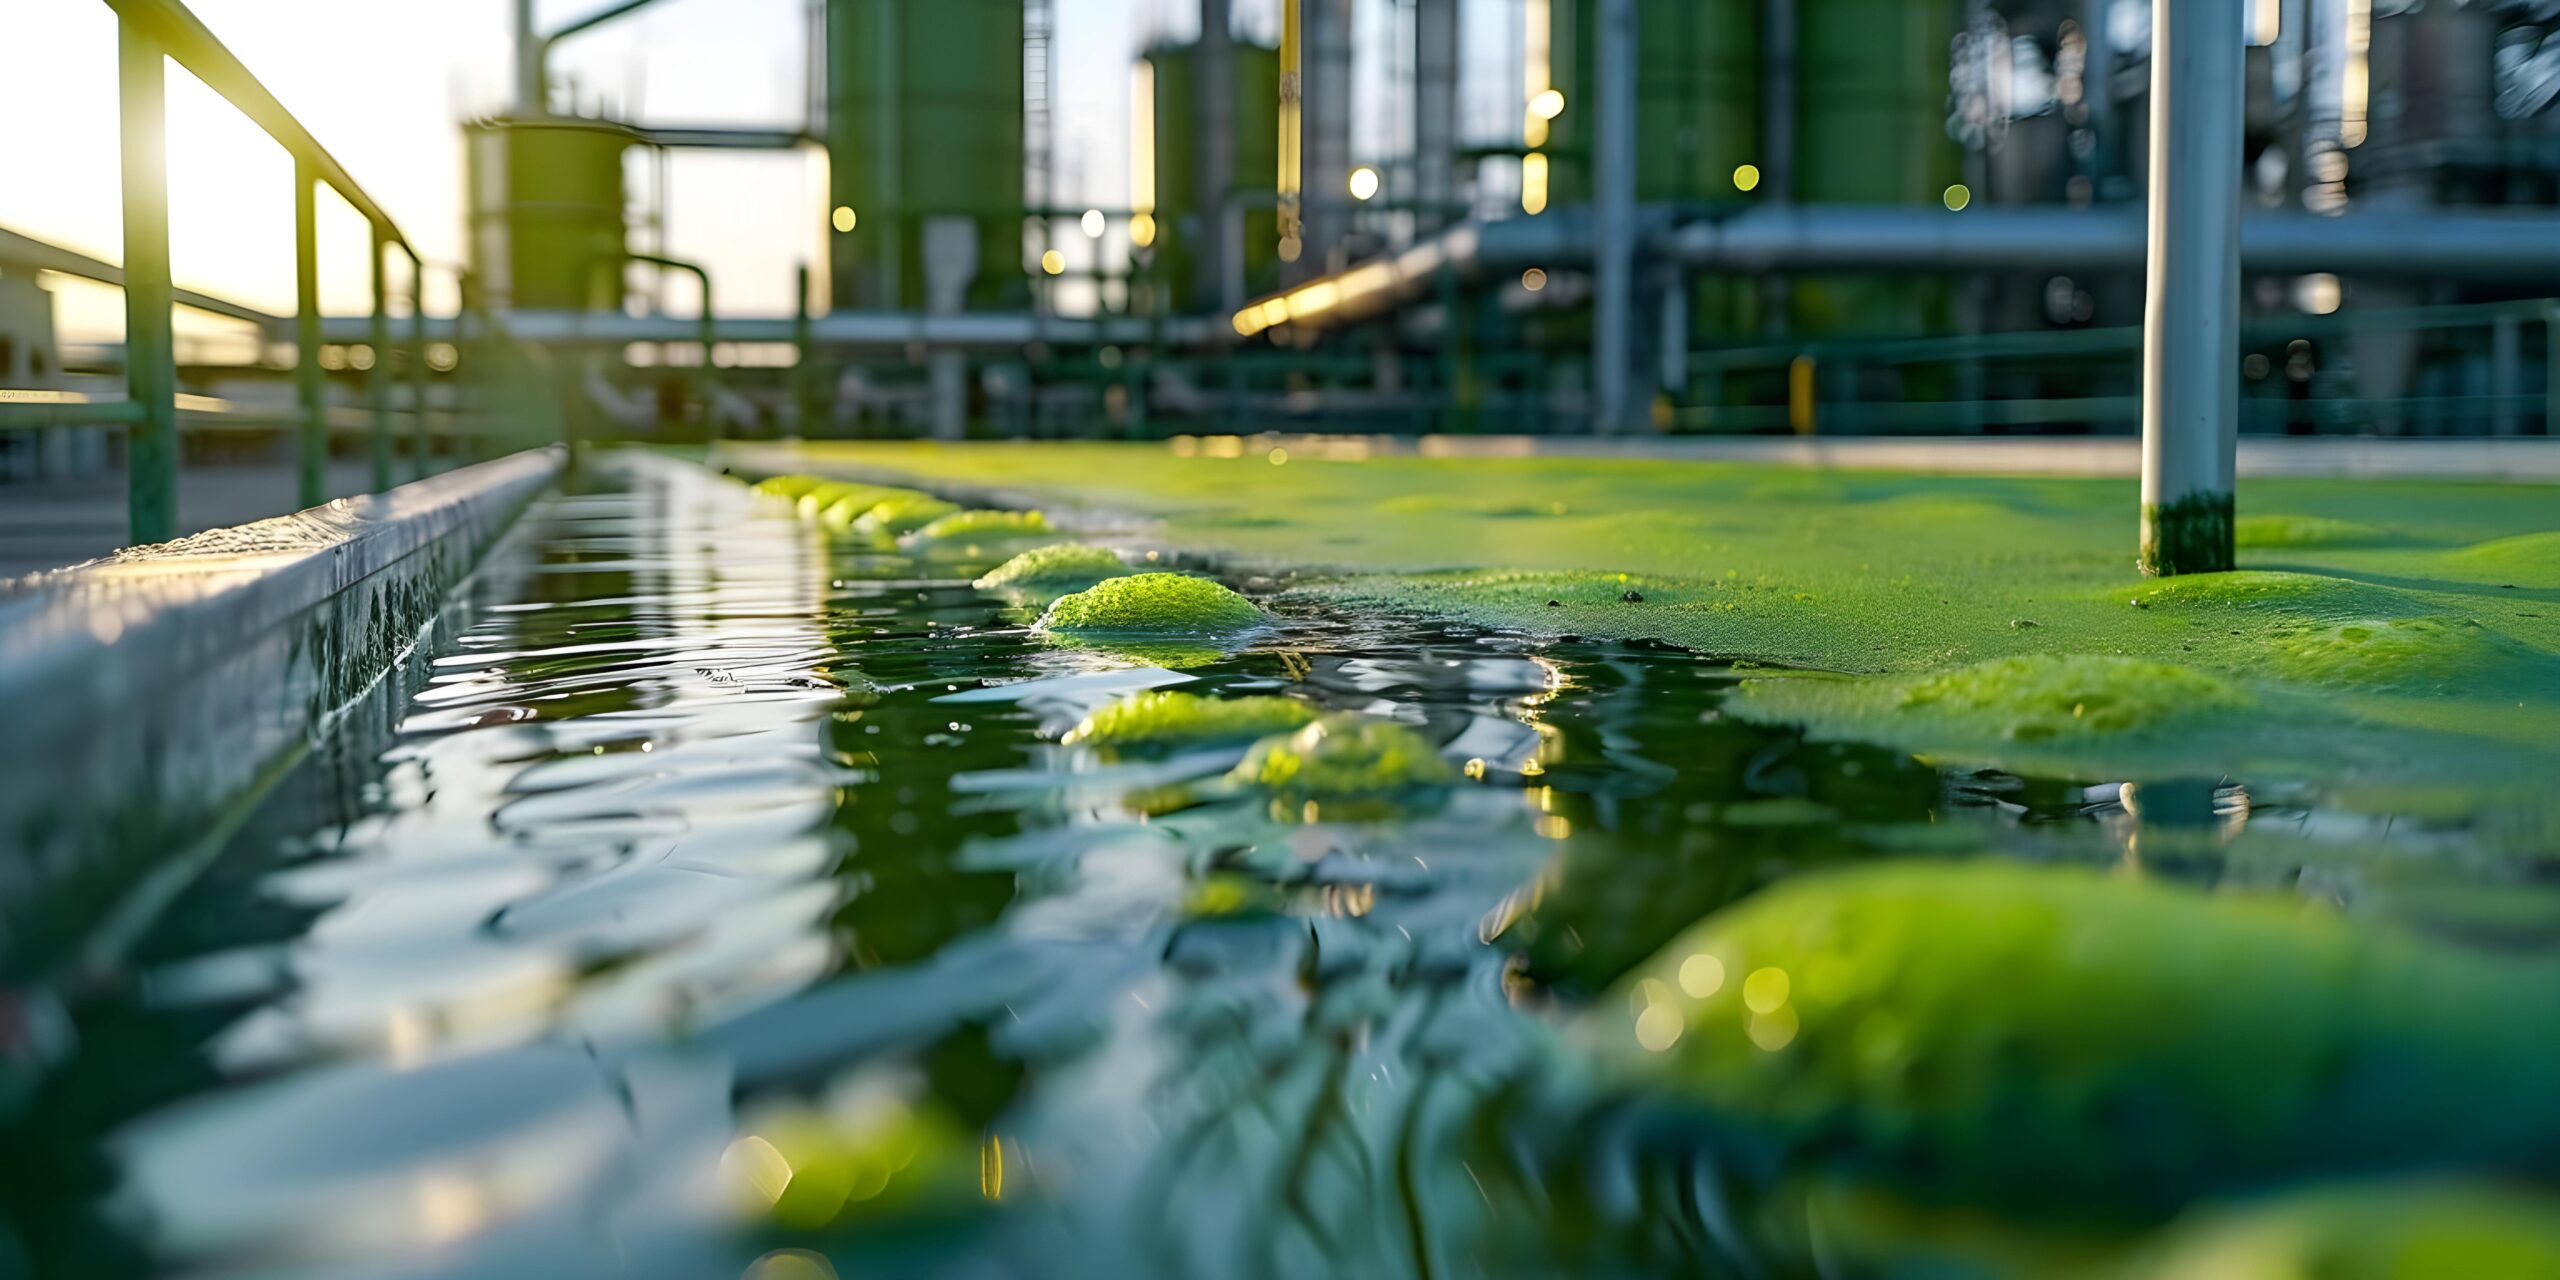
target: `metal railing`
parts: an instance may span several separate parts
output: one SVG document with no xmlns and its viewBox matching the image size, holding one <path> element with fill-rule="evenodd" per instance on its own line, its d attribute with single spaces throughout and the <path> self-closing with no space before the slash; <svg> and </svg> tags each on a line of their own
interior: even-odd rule
<svg viewBox="0 0 2560 1280">
<path fill-rule="evenodd" d="M 2130 379 L 2142 346 L 2140 325 L 1892 339 L 1774 342 L 1691 350 L 1686 357 L 1687 388 L 1666 425 L 1683 432 L 1976 432 L 1991 428 L 2129 424 L 2140 419 L 2140 400 Z M 2485 388 L 2474 394 L 2320 395 L 2318 381 L 2306 374 L 2288 377 L 2275 365 L 2244 381 L 2239 410 L 2244 430 L 2363 425 L 2345 420 L 2347 414 L 2462 425 L 2488 435 L 2515 435 L 2538 416 L 2546 434 L 2560 434 L 2560 300 L 2531 299 L 2245 318 L 2231 360 L 2280 350 L 2293 342 L 2329 342 L 2323 361 L 2343 355 L 2353 364 L 2353 339 L 2369 335 L 2405 335 L 2415 343 L 2425 334 L 2485 330 L 2486 340 L 2459 345 L 2485 360 Z M 1909 375 L 1931 371 L 1948 396 L 1860 396 L 1866 374 L 1889 370 Z M 2041 362 L 2054 383 L 2078 385 L 2078 393 L 1990 396 L 1983 388 L 2003 371 L 2033 374 Z M 2531 390 L 2524 338 L 2530 325 L 2544 330 L 2542 387 Z M 1778 390 L 1782 404 L 1754 391 Z M 2111 371 L 2120 387 L 2101 389 Z"/>
<path fill-rule="evenodd" d="M 394 221 L 222 42 L 180 0 L 104 0 L 117 16 L 123 264 L 114 273 L 125 294 L 124 399 L 35 394 L 0 397 L 0 431 L 60 427 L 119 427 L 125 429 L 130 542 L 164 541 L 178 533 L 179 391 L 172 307 L 205 305 L 202 295 L 176 289 L 171 274 L 165 124 L 166 64 L 175 61 L 253 122 L 294 159 L 296 243 L 296 466 L 299 501 L 308 507 L 327 500 L 327 444 L 331 428 L 318 301 L 316 194 L 325 184 L 366 220 L 370 231 L 372 302 L 369 335 L 375 357 L 367 375 L 372 488 L 392 487 L 397 435 L 387 258 L 394 250 L 409 261 L 411 321 L 403 355 L 409 384 L 416 474 L 424 475 L 429 455 L 428 336 L 423 287 L 427 263 Z"/>
</svg>

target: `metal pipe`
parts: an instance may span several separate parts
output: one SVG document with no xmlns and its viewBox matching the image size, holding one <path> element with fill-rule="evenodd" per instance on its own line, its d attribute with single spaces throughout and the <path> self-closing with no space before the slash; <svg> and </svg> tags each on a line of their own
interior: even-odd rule
<svg viewBox="0 0 2560 1280">
<path fill-rule="evenodd" d="M 1638 244 L 1645 261 L 1667 260 L 1695 270 L 1736 274 L 1824 270 L 1958 274 L 1975 271 L 2137 272 L 2145 263 L 2145 226 L 2138 208 L 1982 207 L 1956 212 L 1905 206 L 1757 207 L 1726 218 L 1695 221 Z M 2544 213 L 2467 214 L 2432 208 L 2423 214 L 2377 211 L 2329 217 L 2290 211 L 2251 212 L 2242 219 L 2242 257 L 2250 270 L 2267 274 L 2331 273 L 2374 277 L 2455 278 L 2505 284 L 2560 284 L 2560 218 Z M 1537 266 L 1552 271 L 1592 264 L 1592 221 L 1577 209 L 1537 216 L 1464 222 L 1396 254 L 1385 255 L 1246 305 L 1245 314 L 1275 307 L 1290 324 L 1323 326 L 1365 319 L 1429 296 L 1429 274 L 1400 270 L 1403 258 L 1446 256 L 1467 277 Z M 1290 303 L 1288 299 L 1324 296 L 1322 306 Z"/>
<path fill-rule="evenodd" d="M 547 113 L 547 88 L 544 82 L 544 63 L 545 45 L 538 31 L 535 0 L 513 0 L 513 50 L 515 61 L 515 110 L 519 116 L 537 116 Z"/>
<path fill-rule="evenodd" d="M 2239 185 L 2243 82 L 2240 0 L 2160 0 L 2154 5 L 2149 164 L 2148 263 L 2144 345 L 2140 568 L 2154 576 L 2230 570 L 2234 562 L 2234 493 L 2238 403 L 2236 351 L 2241 250 Z"/>
<path fill-rule="evenodd" d="M 713 357 L 716 336 L 712 279 L 706 268 L 697 263 L 656 254 L 629 252 L 625 256 L 630 260 L 690 274 L 696 278 L 700 291 L 700 304 L 696 332 L 701 351 L 701 362 L 695 379 L 697 394 L 703 409 L 706 431 L 714 440 L 719 437 L 715 399 L 717 380 Z"/>
<path fill-rule="evenodd" d="M 297 359 L 295 377 L 301 413 L 298 435 L 298 491 L 300 505 L 306 509 L 327 501 L 326 459 L 327 455 L 326 385 L 319 357 L 322 345 L 318 291 L 316 212 L 317 175 L 310 160 L 297 155 L 294 170 Z"/>
<path fill-rule="evenodd" d="M 371 239 L 370 269 L 372 304 L 369 345 L 373 357 L 367 372 L 367 388 L 373 424 L 371 447 L 371 482 L 375 493 L 391 489 L 394 431 L 391 400 L 392 379 L 385 240 L 377 227 Z"/>
<path fill-rule="evenodd" d="M 145 32 L 128 22 L 119 24 L 120 153 L 122 193 L 127 394 L 144 415 L 127 430 L 128 537 L 135 545 L 169 540 L 178 534 L 177 479 L 179 459 L 175 402 L 176 386 L 169 251 L 165 146 L 165 69 L 163 48 Z"/>
<path fill-rule="evenodd" d="M 1633 257 L 1636 249 L 1636 17 L 1635 0 L 1598 0 L 1597 103 L 1594 178 L 1595 238 L 1593 344 L 1593 431 L 1606 434 L 1630 428 Z"/>
<path fill-rule="evenodd" d="M 0 263 L 59 273 L 123 289 L 126 283 L 126 271 L 114 264 L 0 227 Z M 267 337 L 283 333 L 289 323 L 282 317 L 224 298 L 184 288 L 172 288 L 169 295 L 176 305 L 260 326 Z"/>
</svg>

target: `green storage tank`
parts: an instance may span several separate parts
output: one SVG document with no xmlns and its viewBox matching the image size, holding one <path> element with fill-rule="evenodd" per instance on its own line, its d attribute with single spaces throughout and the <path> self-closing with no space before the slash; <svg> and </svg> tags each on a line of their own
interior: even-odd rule
<svg viewBox="0 0 2560 1280">
<path fill-rule="evenodd" d="M 618 307 L 625 251 L 624 151 L 639 139 L 627 126 L 598 119 L 546 118 L 481 120 L 466 125 L 470 262 L 486 295 L 496 304 L 522 309 L 590 309 Z"/>
<path fill-rule="evenodd" d="M 923 227 L 928 219 L 958 216 L 979 224 L 978 264 L 966 302 L 974 309 L 1025 305 L 1029 287 L 1024 271 L 1023 0 L 828 0 L 826 26 L 833 288 L 834 305 L 910 309 L 924 306 Z"/>
<path fill-rule="evenodd" d="M 1739 165 L 1758 162 L 1759 0 L 1638 0 L 1637 109 L 1638 135 L 1637 200 L 1645 202 L 1693 202 L 1733 198 L 1732 174 Z M 1590 200 L 1592 143 L 1597 101 L 1595 20 L 1598 0 L 1550 0 L 1550 82 L 1564 95 L 1564 111 L 1549 125 L 1550 205 L 1578 204 Z"/>
<path fill-rule="evenodd" d="M 1947 131 L 1949 55 L 1963 17 L 1957 0 L 1823 0 L 1802 5 L 1799 26 L 1797 198 L 1804 203 L 1938 205 L 1961 176 L 1961 149 Z M 1893 335 L 1944 332 L 1949 324 L 1951 288 L 1945 280 L 1905 275 L 1804 278 L 1796 284 L 1792 317 L 1801 332 Z"/>
<path fill-rule="evenodd" d="M 1209 309 L 1215 305 L 1216 281 L 1195 278 L 1196 243 L 1217 233 L 1217 211 L 1197 208 L 1193 93 L 1196 46 L 1155 47 L 1142 56 L 1151 69 L 1155 205 L 1154 280 L 1174 309 Z M 1235 41 L 1234 172 L 1237 191 L 1248 193 L 1243 236 L 1248 297 L 1276 287 L 1279 59 L 1277 49 Z"/>
</svg>

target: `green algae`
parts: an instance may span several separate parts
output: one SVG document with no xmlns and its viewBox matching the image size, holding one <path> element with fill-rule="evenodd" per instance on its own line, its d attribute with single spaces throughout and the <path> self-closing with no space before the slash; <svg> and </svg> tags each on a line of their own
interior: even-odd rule
<svg viewBox="0 0 2560 1280">
<path fill-rule="evenodd" d="M 1042 512 L 984 509 L 959 511 L 939 517 L 914 530 L 910 537 L 917 543 L 954 542 L 970 540 L 995 541 L 1043 536 L 1056 531 Z"/>
<path fill-rule="evenodd" d="M 2141 540 L 2137 565 L 2146 576 L 2171 576 L 2183 574 L 2227 572 L 2235 567 L 2235 500 L 2230 493 L 2193 492 L 2166 504 L 2144 504 L 2141 509 Z"/>
<path fill-rule="evenodd" d="M 1386 801 L 1418 791 L 1444 787 L 1455 780 L 1455 770 L 1419 735 L 1402 724 L 1355 713 L 1339 713 L 1318 719 L 1293 732 L 1264 739 L 1225 777 L 1230 784 L 1269 795 L 1278 805 Z"/>
<path fill-rule="evenodd" d="M 2188 668 L 2130 658 L 2081 655 L 2032 655 L 1994 660 L 1923 677 L 1843 680 L 1796 677 L 1761 678 L 1743 682 L 1734 708 L 1755 718 L 1830 727 L 1881 726 L 1885 737 L 1917 747 L 1951 743 L 2052 742 L 2140 733 L 2249 706 L 2248 694 L 2220 678 Z"/>
<path fill-rule="evenodd" d="M 1137 573 L 1109 549 L 1079 544 L 1055 544 L 1022 552 L 976 580 L 975 585 L 983 591 L 1015 590 L 1030 594 L 1062 595 L 1081 590 L 1107 579 Z"/>
<path fill-rule="evenodd" d="M 2273 478 L 2243 484 L 2239 520 L 2253 532 L 2237 573 L 2142 579 L 2131 564 L 2134 495 L 2123 479 L 1928 475 L 1670 459 L 1373 457 L 1278 467 L 1134 444 L 934 445 L 835 443 L 799 448 L 790 470 L 856 465 L 866 474 L 1021 493 L 1157 518 L 1163 539 L 1235 557 L 1240 567 L 1327 570 L 1297 578 L 1289 596 L 1317 606 L 1417 614 L 1541 635 L 1671 643 L 1707 655 L 1906 678 L 2022 655 L 2127 657 L 2217 676 L 2256 698 L 2250 755 L 2229 761 L 2308 781 L 2346 777 L 2329 748 L 2341 722 L 2426 735 L 2427 758 L 2453 780 L 2483 761 L 2475 794 L 2560 765 L 2560 686 L 2534 658 L 2560 653 L 2560 490 L 2536 485 Z M 2491 651 L 2514 658 L 2475 676 L 2338 683 L 2289 675 L 2282 648 L 2328 628 L 2407 618 L 2465 619 Z M 2063 733 L 2047 741 L 2040 763 L 2088 775 L 2129 735 Z M 1874 702 L 1824 732 L 1914 746 L 1892 703 Z"/>
<path fill-rule="evenodd" d="M 2534 665 L 2537 658 L 2475 623 L 2460 618 L 2418 617 L 2357 620 L 2271 638 L 2269 658 L 2274 669 L 2290 679 L 2322 685 L 2364 686 L 2442 683 L 2516 677 L 2518 668 Z"/>
<path fill-rule="evenodd" d="M 1303 702 L 1276 696 L 1253 696 L 1224 699 L 1171 690 L 1148 690 L 1097 709 L 1063 737 L 1063 742 L 1117 748 L 1202 745 L 1259 738 L 1294 730 L 1317 718 L 1316 710 Z"/>
<path fill-rule="evenodd" d="M 2472 572 L 2497 577 L 2502 586 L 2510 582 L 2521 587 L 2546 589 L 2560 586 L 2560 531 L 2549 531 L 2493 540 L 2465 548 L 2448 558 Z"/>
<path fill-rule="evenodd" d="M 1719 913 L 1675 940 L 1580 1020 L 1579 1039 L 1623 1088 L 1699 1117 L 1766 1166 L 1878 1182 L 1933 1200 L 2016 1209 L 2070 1207 L 2133 1219 L 2162 1215 L 2199 1196 L 2318 1174 L 2454 1168 L 2501 1171 L 2547 1165 L 2560 1138 L 2560 1100 L 2538 1081 L 2560 1042 L 2560 969 L 2430 943 L 2326 914 L 2295 900 L 2216 895 L 2075 868 L 1983 862 L 1902 862 L 1795 877 Z"/>
<path fill-rule="evenodd" d="M 767 477 L 755 483 L 751 488 L 758 494 L 795 503 L 800 498 L 818 487 L 836 482 L 826 477 L 800 473 Z"/>
<path fill-rule="evenodd" d="M 2537 1280 L 2560 1275 L 2560 1205 L 2547 1197 L 2493 1185 L 2428 1182 L 2349 1185 L 2296 1192 L 2250 1206 L 2206 1208 L 2188 1215 L 2121 1264 L 2082 1272 L 2094 1280 L 2204 1280 L 2220 1276 L 2241 1280 Z"/>
<path fill-rule="evenodd" d="M 1206 636 L 1231 634 L 1260 627 L 1269 617 L 1249 600 L 1213 580 L 1181 574 L 1154 572 L 1111 578 L 1051 603 L 1038 628 L 1049 633 L 1091 636 Z"/>
<path fill-rule="evenodd" d="M 2373 546 L 2388 545 L 2402 540 L 2398 534 L 2366 523 L 2321 516 L 2284 514 L 2244 515 L 2235 522 L 2235 545 L 2242 550 Z"/>
<path fill-rule="evenodd" d="M 912 533 L 963 510 L 956 504 L 919 493 L 895 492 L 872 505 L 851 524 L 854 532 L 876 536 L 894 537 Z"/>
</svg>

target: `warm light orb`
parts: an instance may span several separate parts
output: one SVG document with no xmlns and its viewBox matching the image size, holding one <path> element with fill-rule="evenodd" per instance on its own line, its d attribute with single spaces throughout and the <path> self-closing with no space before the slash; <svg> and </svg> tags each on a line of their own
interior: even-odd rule
<svg viewBox="0 0 2560 1280">
<path fill-rule="evenodd" d="M 1532 267 L 1523 271 L 1520 282 L 1524 290 L 1534 293 L 1543 290 L 1547 282 L 1547 275 L 1542 268 Z"/>
<path fill-rule="evenodd" d="M 1946 208 L 1951 211 L 1961 211 L 1970 204 L 1971 194 L 1968 187 L 1960 182 L 1947 187 L 1943 194 L 1943 201 Z"/>
<path fill-rule="evenodd" d="M 1150 214 L 1140 213 L 1132 217 L 1129 224 L 1129 236 L 1131 244 L 1136 247 L 1143 248 L 1150 246 L 1155 242 L 1157 228 L 1155 220 Z"/>
<path fill-rule="evenodd" d="M 1565 108 L 1565 97 L 1559 89 L 1550 87 L 1539 92 L 1531 97 L 1528 103 L 1529 113 L 1539 119 L 1551 121 L 1559 117 Z"/>
<path fill-rule="evenodd" d="M 1100 238 L 1105 232 L 1107 221 L 1102 211 L 1098 209 L 1089 209 L 1081 215 L 1080 224 L 1084 234 L 1091 238 Z"/>
<path fill-rule="evenodd" d="M 1373 167 L 1364 165 L 1354 169 L 1349 176 L 1348 185 L 1349 194 L 1356 200 L 1365 202 L 1374 198 L 1380 191 L 1382 184 L 1381 174 Z"/>
<path fill-rule="evenodd" d="M 1065 267 L 1065 258 L 1059 250 L 1051 249 L 1043 253 L 1040 260 L 1041 269 L 1048 275 L 1055 276 L 1063 274 Z"/>
<path fill-rule="evenodd" d="M 1761 179 L 1761 173 L 1755 165 L 1746 163 L 1739 166 L 1733 171 L 1733 183 L 1737 190 L 1748 193 L 1756 189 Z"/>
<path fill-rule="evenodd" d="M 849 206 L 839 205 L 832 211 L 831 220 L 834 229 L 841 233 L 849 233 L 855 230 L 858 221 L 856 211 Z"/>
</svg>

